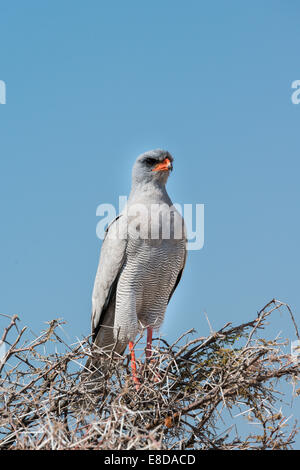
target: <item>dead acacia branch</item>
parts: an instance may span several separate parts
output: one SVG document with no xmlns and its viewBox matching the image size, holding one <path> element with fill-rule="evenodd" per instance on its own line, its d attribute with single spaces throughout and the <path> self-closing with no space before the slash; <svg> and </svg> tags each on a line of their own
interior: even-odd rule
<svg viewBox="0 0 300 470">
<path fill-rule="evenodd" d="M 284 379 L 292 380 L 295 397 L 300 394 L 299 381 L 300 364 L 285 349 L 286 342 L 282 338 L 266 339 L 266 323 L 279 308 L 286 309 L 295 328 L 295 336 L 299 337 L 295 319 L 288 305 L 273 298 L 252 320 L 237 326 L 228 323 L 216 333 L 212 331 L 208 337 L 191 337 L 193 330 L 183 334 L 171 345 L 164 339 L 157 339 L 151 359 L 147 362 L 142 353 L 139 359 L 141 387 L 136 391 L 128 365 L 128 358 L 105 355 L 92 348 L 90 338 L 85 338 L 70 346 L 59 336 L 60 320 L 53 320 L 39 336 L 31 339 L 29 329 L 17 327 L 17 316 L 11 317 L 1 337 L 7 349 L 0 359 L 0 449 L 148 449 L 251 449 L 291 449 L 298 429 L 284 416 L 278 385 Z M 106 364 L 105 373 L 90 373 L 85 361 L 95 354 Z M 249 423 L 249 432 L 245 432 L 245 423 Z M 253 434 L 253 422 L 256 430 Z"/>
</svg>

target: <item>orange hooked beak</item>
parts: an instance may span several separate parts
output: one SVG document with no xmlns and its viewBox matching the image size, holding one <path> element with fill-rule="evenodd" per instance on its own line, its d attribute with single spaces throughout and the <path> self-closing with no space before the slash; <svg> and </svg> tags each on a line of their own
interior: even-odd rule
<svg viewBox="0 0 300 470">
<path fill-rule="evenodd" d="M 158 163 L 152 170 L 153 171 L 167 171 L 172 170 L 172 163 L 169 158 L 165 158 L 163 161 L 163 162 Z"/>
</svg>

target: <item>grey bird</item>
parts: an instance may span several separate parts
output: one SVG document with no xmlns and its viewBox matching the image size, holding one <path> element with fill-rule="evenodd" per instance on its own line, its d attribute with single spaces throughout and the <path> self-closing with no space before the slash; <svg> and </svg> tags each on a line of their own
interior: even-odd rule
<svg viewBox="0 0 300 470">
<path fill-rule="evenodd" d="M 169 197 L 165 186 L 170 173 L 173 168 L 173 158 L 168 151 L 159 149 L 146 152 L 138 157 L 133 167 L 131 192 L 125 208 L 108 227 L 103 242 L 92 297 L 92 332 L 94 344 L 107 353 L 114 351 L 122 356 L 128 344 L 131 354 L 134 379 L 137 383 L 135 360 L 133 345 L 138 333 L 147 328 L 147 340 L 146 357 L 151 357 L 152 332 L 159 329 L 163 321 L 167 306 L 181 278 L 186 259 L 186 237 L 183 219 Z"/>
</svg>

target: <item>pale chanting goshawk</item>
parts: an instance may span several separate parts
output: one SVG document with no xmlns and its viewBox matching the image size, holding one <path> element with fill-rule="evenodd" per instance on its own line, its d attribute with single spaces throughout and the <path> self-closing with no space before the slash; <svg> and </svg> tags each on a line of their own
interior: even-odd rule
<svg viewBox="0 0 300 470">
<path fill-rule="evenodd" d="M 147 340 L 146 357 L 151 357 L 152 331 L 159 329 L 163 321 L 167 306 L 181 278 L 186 258 L 186 237 L 183 219 L 172 203 L 165 186 L 170 172 L 173 168 L 173 158 L 168 151 L 157 149 L 140 155 L 133 166 L 131 191 L 126 207 L 108 227 L 103 242 L 92 297 L 92 331 L 94 344 L 107 353 L 114 351 L 122 356 L 128 344 L 131 354 L 134 380 L 138 382 L 135 372 L 135 360 L 133 346 L 137 333 L 147 328 Z"/>
</svg>

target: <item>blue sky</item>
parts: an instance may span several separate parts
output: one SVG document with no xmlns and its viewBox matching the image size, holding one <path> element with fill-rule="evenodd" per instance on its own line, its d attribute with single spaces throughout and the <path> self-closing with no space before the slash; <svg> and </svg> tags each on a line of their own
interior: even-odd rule
<svg viewBox="0 0 300 470">
<path fill-rule="evenodd" d="M 66 329 L 72 339 L 90 332 L 91 293 L 99 256 L 100 242 L 96 236 L 96 207 L 102 202 L 117 204 L 119 196 L 129 193 L 132 163 L 140 153 L 153 148 L 166 148 L 174 157 L 174 171 L 168 183 L 168 191 L 175 203 L 205 203 L 205 244 L 203 250 L 190 252 L 182 281 L 168 309 L 162 332 L 170 341 L 192 326 L 202 335 L 209 331 L 203 311 L 207 313 L 214 330 L 229 322 L 242 322 L 254 317 L 256 311 L 274 297 L 289 303 L 298 319 L 300 306 L 299 257 L 300 223 L 299 218 L 299 140 L 300 106 L 291 103 L 292 81 L 300 79 L 299 42 L 300 5 L 297 1 L 210 2 L 169 0 L 145 2 L 54 0 L 1 2 L 0 50 L 0 77 L 7 85 L 7 103 L 0 106 L 0 201 L 1 219 L 0 242 L 0 312 L 18 315 L 37 332 L 48 319 L 62 317 L 68 322 Z M 286 315 L 276 315 L 271 332 L 295 339 Z M 299 406 L 296 401 L 293 411 L 297 416 Z"/>
</svg>

